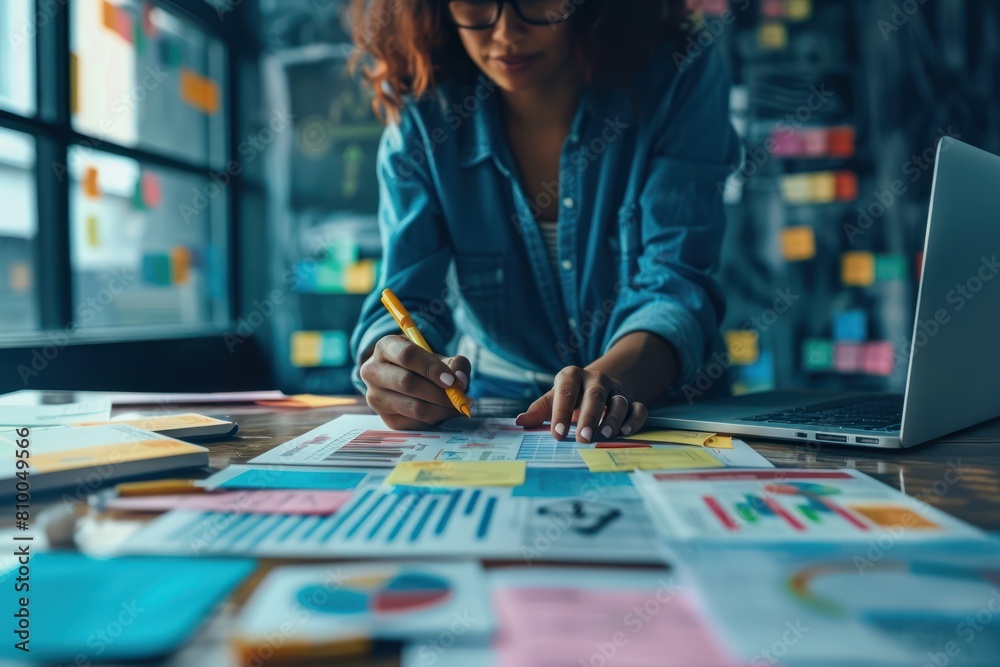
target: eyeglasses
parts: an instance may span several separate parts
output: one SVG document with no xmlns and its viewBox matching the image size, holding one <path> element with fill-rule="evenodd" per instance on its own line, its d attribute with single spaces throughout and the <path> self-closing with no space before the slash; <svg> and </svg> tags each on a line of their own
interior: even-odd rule
<svg viewBox="0 0 1000 667">
<path fill-rule="evenodd" d="M 519 18 L 526 24 L 535 26 L 554 25 L 567 21 L 572 13 L 573 3 L 569 0 L 450 0 L 448 4 L 449 13 L 453 21 L 459 28 L 477 30 L 487 29 L 497 25 L 505 4 L 510 4 Z"/>
</svg>

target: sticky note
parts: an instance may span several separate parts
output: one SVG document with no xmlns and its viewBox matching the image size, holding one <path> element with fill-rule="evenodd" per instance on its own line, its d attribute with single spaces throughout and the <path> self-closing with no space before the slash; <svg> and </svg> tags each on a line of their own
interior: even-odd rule
<svg viewBox="0 0 1000 667">
<path fill-rule="evenodd" d="M 292 395 L 284 399 L 263 400 L 255 401 L 256 404 L 271 407 L 282 407 L 306 409 L 329 407 L 356 404 L 356 399 L 347 397 L 339 397 L 321 396 L 308 394 Z"/>
<path fill-rule="evenodd" d="M 173 284 L 182 285 L 187 283 L 190 278 L 191 256 L 188 248 L 184 246 L 177 246 L 170 252 L 171 275 Z"/>
<path fill-rule="evenodd" d="M 274 514 L 322 516 L 334 514 L 350 501 L 354 494 L 350 491 L 326 490 L 247 490 L 216 493 L 130 497 L 119 497 L 107 501 L 106 508 L 130 511 L 165 511 L 180 509 L 248 514 Z"/>
<path fill-rule="evenodd" d="M 158 31 L 155 24 L 152 19 L 153 6 L 151 0 L 145 0 L 142 7 L 142 15 L 141 22 L 142 28 L 147 38 L 152 38 L 156 36 Z"/>
<path fill-rule="evenodd" d="M 829 128 L 827 134 L 827 147 L 829 156 L 837 158 L 848 158 L 853 157 L 856 151 L 856 132 L 854 127 L 847 126 Z"/>
<path fill-rule="evenodd" d="M 162 189 L 159 176 L 153 173 L 148 172 L 144 172 L 141 178 L 143 199 L 147 207 L 156 208 L 162 205 Z"/>
<path fill-rule="evenodd" d="M 714 433 L 676 430 L 654 430 L 650 431 L 644 431 L 622 439 L 634 442 L 649 443 L 673 444 L 726 449 L 732 449 L 732 439 L 728 436 L 720 436 Z"/>
<path fill-rule="evenodd" d="M 439 487 L 468 487 L 472 486 L 507 487 L 519 486 L 525 483 L 526 465 L 525 461 L 410 461 L 399 463 L 385 480 L 385 484 L 394 485 Z"/>
<path fill-rule="evenodd" d="M 101 196 L 99 184 L 99 172 L 96 166 L 86 166 L 81 184 L 84 196 L 91 199 L 97 199 Z"/>
<path fill-rule="evenodd" d="M 788 37 L 787 28 L 784 23 L 771 21 L 762 23 L 758 31 L 758 41 L 760 46 L 765 49 L 772 50 L 782 50 L 786 48 L 788 41 Z"/>
<path fill-rule="evenodd" d="M 862 370 L 867 374 L 877 376 L 888 376 L 893 373 L 895 366 L 894 360 L 895 354 L 895 347 L 891 341 L 878 341 L 869 343 L 865 345 L 862 357 Z"/>
<path fill-rule="evenodd" d="M 236 476 L 219 484 L 219 488 L 282 489 L 350 490 L 355 488 L 367 477 L 367 473 L 341 470 L 320 471 L 304 471 L 277 469 L 263 470 L 253 469 L 242 472 Z"/>
<path fill-rule="evenodd" d="M 760 9 L 762 16 L 774 19 L 784 17 L 785 8 L 782 0 L 762 0 L 761 2 Z"/>
<path fill-rule="evenodd" d="M 583 497 L 609 487 L 632 486 L 629 476 L 614 474 L 595 474 L 587 470 L 575 468 L 527 468 L 525 484 L 515 488 L 512 495 L 523 497 Z"/>
<path fill-rule="evenodd" d="M 363 260 L 350 265 L 347 269 L 344 276 L 344 289 L 347 293 L 354 294 L 370 294 L 374 288 L 376 280 L 375 266 L 373 260 Z"/>
<path fill-rule="evenodd" d="M 785 14 L 788 19 L 792 21 L 804 21 L 810 18 L 812 11 L 812 5 L 811 0 L 785 0 Z"/>
<path fill-rule="evenodd" d="M 905 279 L 907 272 L 907 267 L 906 256 L 899 254 L 881 254 L 875 257 L 875 280 L 878 282 L 885 282 L 901 280 Z"/>
<path fill-rule="evenodd" d="M 737 365 L 747 365 L 755 363 L 759 357 L 759 336 L 757 332 L 753 330 L 733 330 L 724 332 L 724 337 L 731 362 Z"/>
<path fill-rule="evenodd" d="M 834 366 L 834 345 L 832 341 L 821 339 L 807 339 L 803 341 L 803 365 L 805 370 L 810 372 L 825 371 L 832 369 Z"/>
<path fill-rule="evenodd" d="M 15 261 L 9 265 L 8 274 L 8 281 L 11 291 L 18 293 L 23 293 L 31 290 L 32 282 L 32 274 L 31 269 L 28 263 L 19 261 Z"/>
<path fill-rule="evenodd" d="M 825 156 L 828 151 L 828 131 L 824 128 L 808 128 L 802 130 L 801 133 L 804 154 L 808 157 L 816 158 Z"/>
<path fill-rule="evenodd" d="M 141 179 L 136 181 L 133 191 L 133 194 L 131 200 L 131 205 L 134 210 L 142 211 L 146 210 L 146 206 L 143 195 Z"/>
<path fill-rule="evenodd" d="M 702 0 L 702 10 L 706 16 L 722 16 L 729 8 L 729 0 Z"/>
<path fill-rule="evenodd" d="M 867 339 L 868 323 L 868 317 L 867 312 L 861 309 L 855 309 L 838 313 L 834 322 L 834 338 L 839 341 L 854 341 L 859 342 Z"/>
<path fill-rule="evenodd" d="M 837 182 L 834 172 L 819 172 L 812 175 L 810 182 L 810 196 L 811 202 L 818 204 L 826 204 L 836 201 L 837 195 Z"/>
<path fill-rule="evenodd" d="M 780 186 L 783 198 L 788 203 L 797 204 L 808 203 L 811 201 L 812 193 L 812 174 L 794 174 L 786 175 L 781 179 Z"/>
<path fill-rule="evenodd" d="M 841 271 L 842 281 L 845 285 L 856 286 L 871 286 L 875 280 L 875 258 L 872 253 L 864 251 L 851 251 L 843 254 Z"/>
<path fill-rule="evenodd" d="M 144 282 L 151 285 L 162 286 L 166 286 L 170 284 L 171 279 L 170 272 L 171 274 L 170 257 L 165 253 L 151 253 L 143 256 L 142 261 L 142 274 Z"/>
<path fill-rule="evenodd" d="M 589 449 L 577 450 L 592 472 L 627 472 L 635 470 L 660 470 L 723 467 L 723 463 L 709 453 L 700 448 L 676 449 L 650 448 L 639 448 L 637 449 Z"/>
<path fill-rule="evenodd" d="M 220 101 L 218 84 L 210 78 L 202 76 L 187 68 L 182 68 L 180 72 L 180 97 L 186 104 L 207 115 L 213 115 L 218 112 Z"/>
<path fill-rule="evenodd" d="M 863 350 L 863 346 L 856 343 L 836 343 L 834 347 L 834 367 L 838 372 L 845 373 L 854 373 L 862 370 Z"/>
<path fill-rule="evenodd" d="M 804 154 L 804 148 L 800 134 L 794 130 L 788 129 L 776 129 L 772 132 L 771 139 L 771 151 L 773 155 L 780 157 L 796 157 Z"/>
<path fill-rule="evenodd" d="M 811 226 L 803 225 L 783 229 L 781 233 L 782 256 L 789 261 L 803 261 L 811 259 L 815 256 L 816 252 L 815 234 Z"/>
<path fill-rule="evenodd" d="M 79 113 L 80 109 L 79 86 L 79 56 L 74 52 L 70 52 L 70 60 L 69 64 L 70 70 L 70 108 L 71 114 L 75 115 Z"/>
<path fill-rule="evenodd" d="M 332 367 L 343 366 L 349 361 L 348 338 L 347 332 L 340 330 L 322 332 L 321 351 L 321 365 L 327 367 Z"/>
<path fill-rule="evenodd" d="M 834 173 L 836 201 L 853 201 L 857 199 L 858 195 L 858 181 L 857 176 L 854 172 L 846 171 L 839 171 Z"/>
<path fill-rule="evenodd" d="M 893 527 L 900 527 L 908 529 L 922 529 L 941 530 L 939 526 L 923 516 L 904 506 L 885 504 L 858 504 L 852 503 L 847 506 L 852 510 L 864 516 L 877 525 L 888 528 Z"/>
<path fill-rule="evenodd" d="M 296 331 L 291 334 L 290 343 L 290 361 L 294 367 L 316 367 L 320 365 L 322 360 L 322 336 L 320 332 L 312 331 Z"/>
<path fill-rule="evenodd" d="M 87 245 L 91 247 L 96 247 L 100 245 L 99 224 L 98 218 L 94 216 L 88 216 L 86 219 L 86 233 Z"/>
</svg>

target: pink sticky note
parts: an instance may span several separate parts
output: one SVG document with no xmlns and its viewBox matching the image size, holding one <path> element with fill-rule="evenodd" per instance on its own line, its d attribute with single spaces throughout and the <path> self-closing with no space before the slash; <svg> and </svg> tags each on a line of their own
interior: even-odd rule
<svg viewBox="0 0 1000 667">
<path fill-rule="evenodd" d="M 837 343 L 834 348 L 834 367 L 838 372 L 847 373 L 852 373 L 857 372 L 862 369 L 863 357 L 863 350 L 862 345 L 854 343 Z"/>
<path fill-rule="evenodd" d="M 771 151 L 773 155 L 780 157 L 790 157 L 799 156 L 804 153 L 804 148 L 802 138 L 796 131 L 789 129 L 777 129 L 773 131 L 771 138 L 772 144 Z"/>
<path fill-rule="evenodd" d="M 159 178 L 156 174 L 145 172 L 142 176 L 142 187 L 143 199 L 147 207 L 153 208 L 158 207 L 162 204 L 162 190 Z"/>
<path fill-rule="evenodd" d="M 282 514 L 327 515 L 333 514 L 343 507 L 352 497 L 352 491 L 246 490 L 234 492 L 113 498 L 107 503 L 106 508 L 131 511 L 166 511 L 179 508 L 207 511 L 232 512 L 252 514 Z"/>
<path fill-rule="evenodd" d="M 734 664 L 689 593 L 667 588 L 657 591 L 552 587 L 544 588 L 503 588 L 494 593 L 494 605 L 499 617 L 500 637 L 496 648 L 500 658 L 498 667 L 542 667 L 548 665 L 628 665 L 632 667 L 690 667 L 711 665 L 717 667 Z"/>
<path fill-rule="evenodd" d="M 892 374 L 894 369 L 894 356 L 895 348 L 891 341 L 869 342 L 865 347 L 863 366 L 865 373 L 878 376 L 888 376 Z"/>
</svg>

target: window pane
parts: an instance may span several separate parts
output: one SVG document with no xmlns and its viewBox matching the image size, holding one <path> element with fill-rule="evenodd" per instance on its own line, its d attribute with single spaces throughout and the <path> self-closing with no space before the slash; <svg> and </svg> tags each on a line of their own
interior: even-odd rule
<svg viewBox="0 0 1000 667">
<path fill-rule="evenodd" d="M 35 18 L 32 12 L 33 0 L 3 0 L 0 4 L 0 63 L 0 108 L 24 115 L 33 115 L 35 111 Z"/>
<path fill-rule="evenodd" d="M 33 330 L 39 327 L 35 287 L 34 247 L 37 227 L 35 163 L 35 142 L 25 135 L 0 128 L 0 199 L 4 211 L 0 218 L 0 314 L 0 332 Z"/>
<path fill-rule="evenodd" d="M 158 150 L 177 158 L 218 167 L 225 163 L 226 130 L 225 87 L 225 50 L 219 41 L 211 38 L 191 24 L 146 0 L 81 0 L 72 4 L 71 69 L 75 84 L 72 102 L 74 127 L 80 132 L 118 144 Z"/>
<path fill-rule="evenodd" d="M 71 224 L 71 260 L 74 290 L 73 313 L 76 326 L 83 328 L 174 324 L 186 327 L 225 324 L 227 288 L 224 221 L 226 213 L 224 189 L 212 181 L 185 173 L 143 165 L 134 160 L 75 146 L 69 153 Z"/>
</svg>

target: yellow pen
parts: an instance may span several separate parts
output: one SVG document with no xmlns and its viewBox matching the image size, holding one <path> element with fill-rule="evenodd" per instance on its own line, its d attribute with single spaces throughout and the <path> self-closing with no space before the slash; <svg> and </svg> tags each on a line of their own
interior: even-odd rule
<svg viewBox="0 0 1000 667">
<path fill-rule="evenodd" d="M 381 301 L 408 339 L 433 355 L 433 351 L 420 332 L 409 313 L 393 292 L 389 289 L 385 289 L 382 294 Z M 448 397 L 456 409 L 467 417 L 471 417 L 468 398 L 458 387 L 452 387 L 445 390 Z"/>
</svg>

